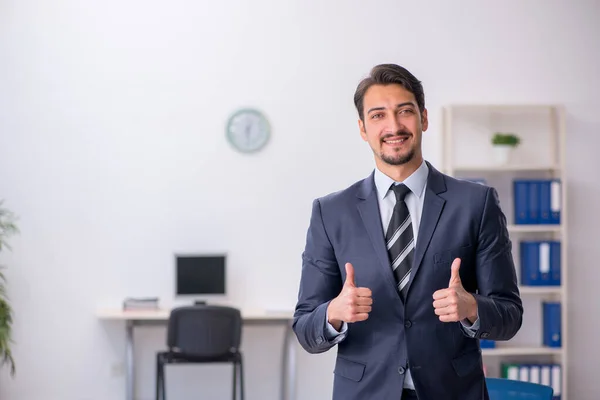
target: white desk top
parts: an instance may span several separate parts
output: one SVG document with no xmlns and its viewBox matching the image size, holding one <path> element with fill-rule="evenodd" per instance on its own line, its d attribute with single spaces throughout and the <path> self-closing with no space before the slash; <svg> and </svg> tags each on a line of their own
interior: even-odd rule
<svg viewBox="0 0 600 400">
<path fill-rule="evenodd" d="M 99 309 L 96 314 L 99 319 L 108 320 L 118 320 L 125 321 L 130 320 L 145 321 L 157 320 L 155 321 L 168 320 L 170 312 L 170 309 L 161 308 L 157 310 L 127 310 L 127 311 L 120 309 Z M 293 311 L 273 310 L 274 311 L 257 309 L 241 309 L 242 317 L 243 319 L 248 321 L 255 320 L 261 320 L 266 321 L 270 320 L 274 321 L 279 320 L 293 320 Z"/>
</svg>

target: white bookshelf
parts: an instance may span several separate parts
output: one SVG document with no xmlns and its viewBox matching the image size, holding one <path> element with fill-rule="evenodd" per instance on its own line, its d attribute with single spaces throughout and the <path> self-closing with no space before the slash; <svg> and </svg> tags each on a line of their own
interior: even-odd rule
<svg viewBox="0 0 600 400">
<path fill-rule="evenodd" d="M 568 247 L 566 229 L 568 221 L 567 208 L 567 192 L 568 184 L 565 172 L 565 119 L 563 106 L 547 104 L 498 104 L 492 105 L 474 104 L 448 105 L 443 110 L 442 149 L 442 168 L 445 173 L 458 178 L 469 179 L 483 179 L 498 191 L 501 206 L 507 218 L 507 228 L 513 244 L 513 254 L 519 280 L 519 288 L 524 308 L 523 327 L 512 340 L 496 343 L 496 348 L 482 350 L 487 368 L 488 376 L 500 376 L 502 362 L 541 363 L 559 363 L 562 369 L 561 400 L 568 400 L 568 340 L 567 336 L 568 316 Z M 517 179 L 561 179 L 561 225 L 515 225 L 512 180 Z M 520 253 L 519 244 L 520 240 L 561 240 L 561 286 L 525 286 L 520 283 Z M 561 302 L 561 348 L 544 347 L 542 337 L 543 331 L 542 302 L 547 300 Z M 496 132 L 511 132 L 520 136 L 521 142 L 512 154 L 510 162 L 499 165 L 493 156 L 491 137 Z"/>
</svg>

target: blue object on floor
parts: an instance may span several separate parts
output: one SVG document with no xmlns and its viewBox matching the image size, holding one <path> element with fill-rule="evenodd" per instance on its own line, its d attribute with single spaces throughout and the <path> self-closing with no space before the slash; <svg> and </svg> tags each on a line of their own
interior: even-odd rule
<svg viewBox="0 0 600 400">
<path fill-rule="evenodd" d="M 486 382 L 490 399 L 491 400 L 553 400 L 553 390 L 551 387 L 539 384 L 532 383 L 501 378 L 486 378 Z"/>
</svg>

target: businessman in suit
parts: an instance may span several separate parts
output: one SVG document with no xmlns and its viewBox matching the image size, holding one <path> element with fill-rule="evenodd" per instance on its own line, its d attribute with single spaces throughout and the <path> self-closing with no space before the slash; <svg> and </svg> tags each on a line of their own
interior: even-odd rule
<svg viewBox="0 0 600 400">
<path fill-rule="evenodd" d="M 521 328 L 523 311 L 505 219 L 494 188 L 452 178 L 437 171 L 421 154 L 422 132 L 427 130 L 428 122 L 421 82 L 402 66 L 383 64 L 373 68 L 369 76 L 359 83 L 354 98 L 359 118 L 360 135 L 373 151 L 376 168 L 368 177 L 341 191 L 314 200 L 302 263 L 302 272 L 293 327 L 300 344 L 310 353 L 322 353 L 337 345 L 338 351 L 334 371 L 333 398 L 341 400 L 440 400 L 488 400 L 478 339 L 509 340 Z"/>
</svg>

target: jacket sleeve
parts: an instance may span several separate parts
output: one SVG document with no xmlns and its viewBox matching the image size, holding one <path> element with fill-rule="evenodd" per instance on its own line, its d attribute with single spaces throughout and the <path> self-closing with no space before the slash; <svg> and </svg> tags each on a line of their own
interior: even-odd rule
<svg viewBox="0 0 600 400">
<path fill-rule="evenodd" d="M 478 307 L 480 326 L 475 336 L 478 338 L 494 340 L 508 340 L 515 336 L 522 324 L 523 308 L 519 292 L 512 252 L 512 246 L 507 229 L 506 218 L 500 207 L 497 193 L 495 189 L 489 188 L 486 194 L 480 225 L 476 258 L 478 293 L 474 294 Z"/>
<path fill-rule="evenodd" d="M 342 280 L 340 270 L 331 244 L 324 227 L 320 202 L 317 198 L 313 203 L 311 217 L 307 235 L 305 249 L 302 254 L 302 270 L 298 298 L 293 321 L 293 329 L 302 347 L 310 353 L 323 353 L 345 338 L 345 334 L 333 336 L 327 333 L 327 308 L 331 300 L 339 294 L 342 288 Z"/>
</svg>

